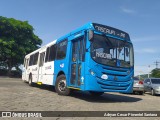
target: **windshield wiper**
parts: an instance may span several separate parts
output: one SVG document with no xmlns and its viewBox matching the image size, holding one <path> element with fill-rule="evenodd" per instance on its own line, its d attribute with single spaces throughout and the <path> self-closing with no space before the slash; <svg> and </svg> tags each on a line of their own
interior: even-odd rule
<svg viewBox="0 0 160 120">
<path fill-rule="evenodd" d="M 101 35 L 105 38 L 106 45 L 107 44 L 109 44 L 109 46 L 113 47 L 112 43 L 111 43 L 109 38 L 107 38 L 109 37 L 104 34 Z"/>
</svg>

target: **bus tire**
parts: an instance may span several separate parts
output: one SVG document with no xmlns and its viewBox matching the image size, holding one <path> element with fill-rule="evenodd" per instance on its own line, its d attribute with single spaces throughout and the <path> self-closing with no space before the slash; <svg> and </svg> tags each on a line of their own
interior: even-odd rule
<svg viewBox="0 0 160 120">
<path fill-rule="evenodd" d="M 90 91 L 90 94 L 93 96 L 100 96 L 104 94 L 104 92 L 98 92 Z"/>
<path fill-rule="evenodd" d="M 66 82 L 66 79 L 65 75 L 61 75 L 57 77 L 55 88 L 56 92 L 60 95 L 68 96 L 70 94 L 70 90 L 71 89 L 67 88 Z"/>
<path fill-rule="evenodd" d="M 32 77 L 31 73 L 29 76 L 29 86 L 33 86 Z"/>
</svg>

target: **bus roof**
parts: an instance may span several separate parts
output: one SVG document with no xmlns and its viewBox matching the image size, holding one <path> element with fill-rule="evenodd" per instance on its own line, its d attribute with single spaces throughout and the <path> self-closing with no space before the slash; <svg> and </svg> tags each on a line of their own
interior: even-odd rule
<svg viewBox="0 0 160 120">
<path fill-rule="evenodd" d="M 118 37 L 116 38 L 123 39 L 129 41 L 130 41 L 130 39 L 129 34 L 123 31 L 116 28 L 100 24 L 96 23 L 88 22 L 88 23 L 78 28 L 67 34 L 63 36 L 58 39 L 57 38 L 57 42 L 59 42 L 64 39 L 81 31 L 89 29 L 95 30 L 95 31 L 103 33 L 109 36 Z"/>
<path fill-rule="evenodd" d="M 96 23 L 88 22 L 88 23 L 80 27 L 65 35 L 61 37 L 60 38 L 53 41 L 49 43 L 44 46 L 43 46 L 40 48 L 26 55 L 26 57 L 31 55 L 41 50 L 42 49 L 48 48 L 47 47 L 59 42 L 67 38 L 72 35 L 77 34 L 79 32 L 89 29 L 96 30 L 94 31 L 100 32 L 109 36 L 116 37 L 120 39 L 121 39 L 125 40 L 130 41 L 130 39 L 128 33 L 125 32 L 116 28 L 115 28 L 108 26 Z"/>
<path fill-rule="evenodd" d="M 41 50 L 46 48 L 56 43 L 57 40 L 53 40 L 53 41 L 47 44 L 36 50 L 26 55 L 25 57 L 28 57 L 33 54 L 40 51 Z"/>
</svg>

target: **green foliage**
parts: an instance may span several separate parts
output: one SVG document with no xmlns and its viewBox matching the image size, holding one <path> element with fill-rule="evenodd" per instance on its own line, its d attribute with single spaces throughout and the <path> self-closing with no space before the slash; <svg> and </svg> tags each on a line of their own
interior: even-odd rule
<svg viewBox="0 0 160 120">
<path fill-rule="evenodd" d="M 6 70 L 8 69 L 3 69 L 5 68 L 1 69 L 0 67 L 0 76 L 6 76 L 8 71 Z"/>
<path fill-rule="evenodd" d="M 152 73 L 152 77 L 159 78 L 160 78 L 160 69 L 156 69 L 158 68 L 154 69 L 153 69 L 151 73 Z"/>
<path fill-rule="evenodd" d="M 147 78 L 148 78 L 148 74 L 142 74 L 140 75 L 134 76 L 141 79 L 139 80 L 143 80 Z M 150 75 L 149 75 L 150 77 L 152 76 Z"/>
<path fill-rule="evenodd" d="M 20 78 L 22 76 L 22 72 L 19 70 L 11 70 L 9 77 L 16 77 Z M 1 69 L 0 67 L 0 76 L 7 76 L 8 74 L 8 70 L 6 69 Z"/>
<path fill-rule="evenodd" d="M 20 21 L 13 18 L 8 18 L 0 16 L 0 60 L 1 64 L 5 64 L 10 71 L 12 67 L 16 67 L 23 63 L 24 56 L 29 53 L 39 48 L 42 43 L 42 40 L 38 38 L 39 37 L 35 35 L 33 31 L 34 31 L 33 27 L 30 25 L 29 25 L 27 21 Z"/>
</svg>

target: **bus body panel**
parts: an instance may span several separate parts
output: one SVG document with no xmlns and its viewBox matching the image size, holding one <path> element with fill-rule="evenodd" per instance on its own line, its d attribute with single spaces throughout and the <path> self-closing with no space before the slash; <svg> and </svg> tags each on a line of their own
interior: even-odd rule
<svg viewBox="0 0 160 120">
<path fill-rule="evenodd" d="M 27 55 L 26 55 L 25 59 L 29 60 L 28 61 L 28 66 L 25 62 L 25 67 L 24 65 L 22 76 L 22 80 L 24 80 L 28 82 L 29 80 L 29 76 L 33 77 L 32 78 L 32 82 L 34 83 L 38 83 L 39 82 L 43 84 L 49 85 L 53 85 L 54 68 L 54 61 L 49 62 L 45 62 L 46 53 L 46 49 L 51 46 L 55 44 L 56 42 L 56 40 L 54 40 L 54 41 L 39 49 Z M 37 63 L 34 65 L 29 65 L 30 60 L 30 56 L 36 54 L 34 53 L 38 53 Z M 40 66 L 40 56 L 42 52 L 43 54 L 43 59 L 42 57 L 43 63 L 43 64 L 44 65 Z"/>
<path fill-rule="evenodd" d="M 67 50 L 66 57 L 64 59 L 60 60 L 56 60 L 53 62 L 55 62 L 54 66 L 55 64 L 54 68 L 55 66 L 55 73 L 53 85 L 57 84 L 56 83 L 56 80 L 58 76 L 58 74 L 63 72 L 65 74 L 67 82 L 67 87 L 72 87 L 77 88 L 82 90 L 84 89 L 84 85 L 71 84 L 71 79 L 72 71 L 71 73 L 72 68 L 71 70 L 72 62 L 72 46 L 73 42 L 77 41 L 80 38 L 84 37 L 84 31 L 81 31 L 79 32 L 69 36 L 66 37 L 68 38 L 66 38 L 68 42 L 67 44 L 67 48 L 66 52 Z M 86 62 L 81 62 L 82 67 L 81 72 L 81 77 L 84 76 L 84 68 L 85 70 L 84 63 Z M 64 37 L 63 40 L 65 39 Z"/>
<path fill-rule="evenodd" d="M 54 62 L 53 61 L 51 62 L 44 63 L 44 64 L 41 71 L 39 71 L 39 78 L 38 82 L 42 82 L 42 84 L 51 85 L 53 85 L 54 71 Z"/>
<path fill-rule="evenodd" d="M 29 73 L 33 74 L 32 75 L 32 82 L 36 83 L 38 80 L 38 65 L 32 65 L 34 66 L 30 66 L 29 69 Z"/>
</svg>

